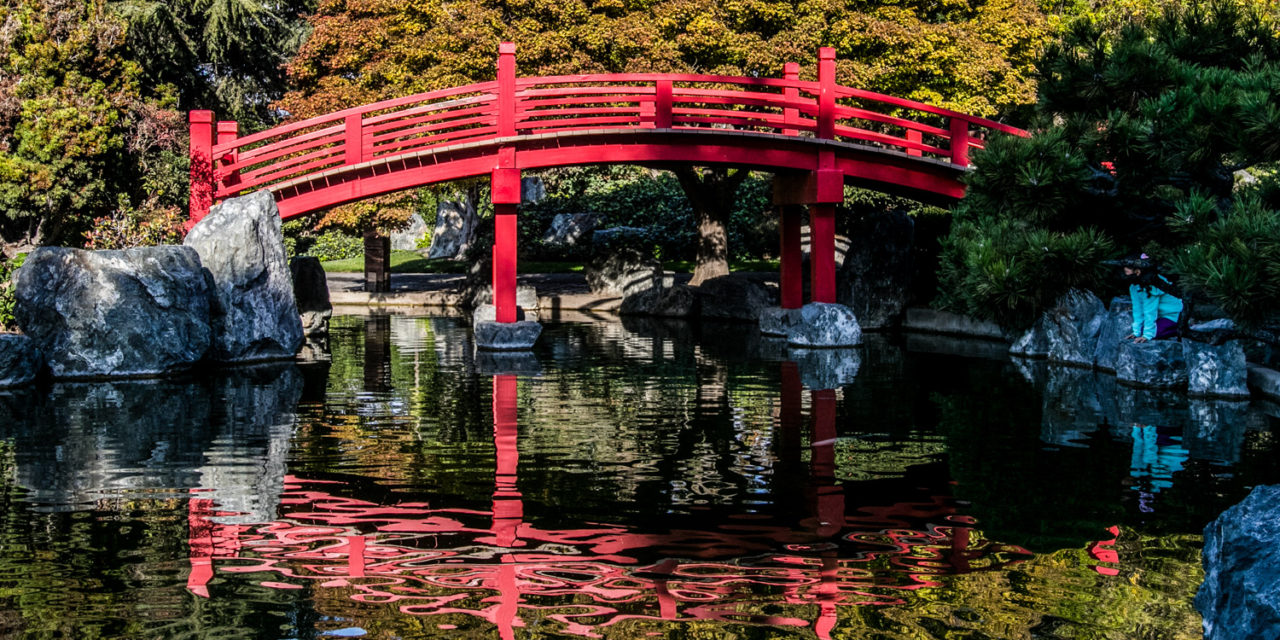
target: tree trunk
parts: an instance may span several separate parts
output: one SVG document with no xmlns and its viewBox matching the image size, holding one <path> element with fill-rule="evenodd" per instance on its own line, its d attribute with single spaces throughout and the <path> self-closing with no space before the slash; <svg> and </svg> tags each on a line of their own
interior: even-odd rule
<svg viewBox="0 0 1280 640">
<path fill-rule="evenodd" d="M 730 171 L 724 168 L 707 169 L 683 168 L 673 170 L 691 204 L 698 228 L 699 237 L 696 255 L 696 265 L 690 285 L 697 286 L 709 279 L 729 274 L 729 249 L 727 228 L 736 200 L 736 191 L 750 172 L 743 170 Z"/>
</svg>

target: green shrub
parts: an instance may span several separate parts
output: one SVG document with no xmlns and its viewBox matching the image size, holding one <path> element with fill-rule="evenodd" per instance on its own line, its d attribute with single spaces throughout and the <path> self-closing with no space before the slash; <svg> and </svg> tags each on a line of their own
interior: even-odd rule
<svg viewBox="0 0 1280 640">
<path fill-rule="evenodd" d="M 301 255 L 314 256 L 323 262 L 361 257 L 364 255 L 363 238 L 352 236 L 336 230 L 329 230 L 319 235 Z"/>
<path fill-rule="evenodd" d="M 27 254 L 20 254 L 11 260 L 6 260 L 0 257 L 0 330 L 15 330 L 14 311 L 15 300 L 14 295 L 14 286 L 12 280 L 14 273 L 22 266 Z"/>
</svg>

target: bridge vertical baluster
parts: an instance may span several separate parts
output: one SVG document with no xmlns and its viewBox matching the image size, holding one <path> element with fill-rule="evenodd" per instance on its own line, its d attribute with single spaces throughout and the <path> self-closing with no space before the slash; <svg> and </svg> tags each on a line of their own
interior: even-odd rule
<svg viewBox="0 0 1280 640">
<path fill-rule="evenodd" d="M 498 137 L 516 136 L 516 90 L 515 44 L 511 42 L 502 42 L 499 47 L 499 56 L 497 66 L 498 102 Z"/>
<path fill-rule="evenodd" d="M 797 107 L 783 107 L 783 124 L 782 135 L 795 136 L 800 132 L 794 127 L 798 124 L 799 112 Z M 784 79 L 793 82 L 798 81 L 800 65 L 795 62 L 786 62 L 784 66 Z M 788 103 L 795 103 L 799 98 L 799 90 L 797 86 L 788 85 L 784 89 L 784 100 Z"/>
<path fill-rule="evenodd" d="M 819 84 L 817 138 L 830 139 L 834 138 L 836 95 L 836 74 L 835 49 L 828 47 L 824 47 L 819 50 L 818 71 Z"/>
<path fill-rule="evenodd" d="M 909 129 L 906 132 L 906 140 L 913 143 L 922 143 L 923 137 L 921 130 Z M 908 148 L 905 152 L 910 156 L 920 157 L 924 154 L 920 149 Z"/>
<path fill-rule="evenodd" d="M 234 121 L 219 121 L 217 125 L 217 133 L 216 144 L 221 145 L 228 144 L 235 141 L 238 137 L 238 123 Z M 235 169 L 227 172 L 215 181 L 215 185 L 219 183 L 224 187 L 232 187 L 240 182 L 239 170 Z M 232 150 L 224 153 L 219 160 L 219 167 L 224 169 L 238 162 L 238 150 Z"/>
<path fill-rule="evenodd" d="M 214 189 L 214 175 L 212 159 L 214 116 L 212 111 L 204 110 L 194 110 L 189 113 L 189 131 L 190 135 L 189 150 L 190 169 L 189 214 L 188 229 L 208 214 L 213 201 Z"/>
<path fill-rule="evenodd" d="M 672 81 L 668 80 L 657 80 L 655 87 L 655 128 L 666 129 L 673 127 L 673 90 Z"/>
<path fill-rule="evenodd" d="M 964 166 L 969 166 L 969 146 L 970 142 L 969 123 L 966 119 L 959 117 L 951 117 L 950 122 L 950 141 L 951 163 Z"/>
<path fill-rule="evenodd" d="M 359 164 L 364 161 L 362 133 L 362 126 L 363 116 L 357 113 L 346 116 L 344 126 L 344 164 L 349 165 Z"/>
</svg>

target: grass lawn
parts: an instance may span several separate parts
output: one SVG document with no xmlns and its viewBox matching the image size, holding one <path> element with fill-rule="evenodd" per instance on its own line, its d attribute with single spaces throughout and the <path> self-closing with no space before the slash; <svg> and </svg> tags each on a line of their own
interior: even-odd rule
<svg viewBox="0 0 1280 640">
<path fill-rule="evenodd" d="M 391 258 L 391 273 L 467 273 L 468 263 L 446 260 L 429 260 L 412 251 L 393 251 Z M 583 263 L 570 261 L 547 261 L 519 260 L 517 264 L 519 273 L 578 273 L 583 271 L 584 267 Z M 326 272 L 348 272 L 357 273 L 363 271 L 363 257 L 352 258 L 321 263 Z M 732 262 L 731 271 L 776 271 L 779 264 L 777 260 L 749 260 Z M 662 264 L 666 269 L 680 273 L 691 273 L 694 266 L 693 261 L 667 261 Z"/>
</svg>

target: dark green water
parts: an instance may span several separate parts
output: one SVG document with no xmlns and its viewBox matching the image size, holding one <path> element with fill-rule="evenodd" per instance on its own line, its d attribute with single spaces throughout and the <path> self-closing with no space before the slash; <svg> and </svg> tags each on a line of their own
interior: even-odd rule
<svg viewBox="0 0 1280 640">
<path fill-rule="evenodd" d="M 1198 583 L 1202 527 L 1258 484 L 1280 482 L 1274 406 L 1211 402 L 1117 387 L 1110 377 L 1008 361 L 990 346 L 922 337 L 874 338 L 841 365 L 856 379 L 838 390 L 808 390 L 815 369 L 755 337 L 753 327 L 591 323 L 550 323 L 531 357 L 476 355 L 462 319 L 384 317 L 334 319 L 332 365 L 214 372 L 183 381 L 70 384 L 0 395 L 0 636 L 22 638 L 608 637 L 613 638 L 1197 638 L 1201 622 L 1190 603 Z"/>
</svg>

